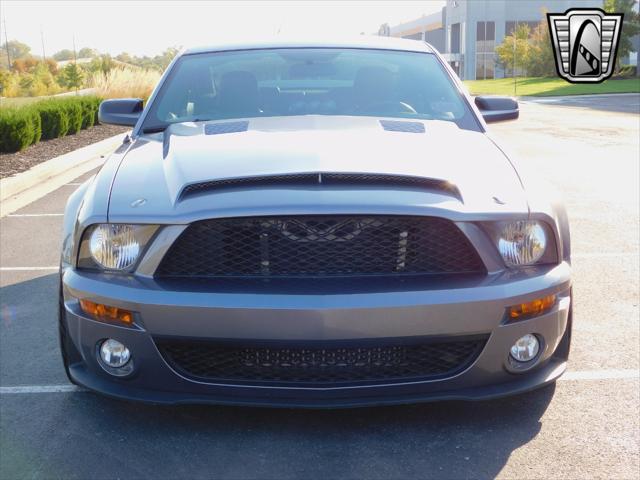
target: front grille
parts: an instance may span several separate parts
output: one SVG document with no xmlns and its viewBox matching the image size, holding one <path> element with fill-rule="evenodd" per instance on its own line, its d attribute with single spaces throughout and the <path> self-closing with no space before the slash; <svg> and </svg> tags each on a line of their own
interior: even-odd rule
<svg viewBox="0 0 640 480">
<path fill-rule="evenodd" d="M 196 222 L 190 225 L 173 244 L 157 269 L 156 277 L 258 277 L 262 278 L 287 277 L 366 276 L 370 275 L 385 276 L 465 273 L 486 273 L 484 266 L 473 246 L 455 224 L 448 220 L 434 217 L 394 216 L 287 216 L 214 219 Z"/>
<path fill-rule="evenodd" d="M 322 386 L 435 379 L 450 377 L 468 368 L 478 356 L 486 342 L 488 336 L 476 336 L 463 339 L 452 338 L 424 343 L 404 344 L 400 342 L 377 345 L 362 341 L 346 345 L 340 342 L 323 342 L 321 346 L 301 347 L 279 343 L 275 346 L 242 346 L 201 342 L 161 341 L 156 342 L 162 355 L 175 370 L 188 377 L 211 382 L 226 382 L 242 384 L 269 384 Z"/>
</svg>

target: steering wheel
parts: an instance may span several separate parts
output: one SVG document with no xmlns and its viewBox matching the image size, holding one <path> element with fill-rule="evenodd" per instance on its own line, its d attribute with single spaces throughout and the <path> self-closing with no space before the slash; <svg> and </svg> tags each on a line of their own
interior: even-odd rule
<svg viewBox="0 0 640 480">
<path fill-rule="evenodd" d="M 356 107 L 356 111 L 363 112 L 371 112 L 387 114 L 400 113 L 417 114 L 417 111 L 410 105 L 401 101 L 388 100 L 386 101 L 382 101 L 374 102 L 365 106 L 360 106 Z"/>
</svg>

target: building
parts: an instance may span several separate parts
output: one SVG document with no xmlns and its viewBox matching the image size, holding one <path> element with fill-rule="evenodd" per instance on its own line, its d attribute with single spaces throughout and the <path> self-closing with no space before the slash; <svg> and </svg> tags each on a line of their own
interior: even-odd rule
<svg viewBox="0 0 640 480">
<path fill-rule="evenodd" d="M 509 35 L 518 24 L 526 23 L 533 28 L 545 19 L 544 12 L 564 12 L 570 8 L 602 8 L 603 0 L 447 0 L 441 11 L 402 24 L 381 29 L 380 34 L 425 41 L 434 46 L 445 58 L 462 79 L 478 79 L 503 78 L 505 73 L 496 62 L 495 47 L 503 42 L 505 36 Z"/>
</svg>

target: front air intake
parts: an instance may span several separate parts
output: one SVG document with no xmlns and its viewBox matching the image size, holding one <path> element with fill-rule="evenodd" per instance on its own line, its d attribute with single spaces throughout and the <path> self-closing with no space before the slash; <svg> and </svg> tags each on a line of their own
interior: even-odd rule
<svg viewBox="0 0 640 480">
<path fill-rule="evenodd" d="M 311 172 L 307 173 L 300 173 L 226 178 L 186 185 L 180 194 L 181 199 L 198 193 L 245 188 L 275 188 L 312 186 L 319 187 L 345 186 L 362 187 L 377 187 L 411 189 L 433 192 L 450 196 L 462 201 L 462 196 L 456 186 L 444 180 L 418 176 L 368 173 L 318 172 Z"/>
</svg>

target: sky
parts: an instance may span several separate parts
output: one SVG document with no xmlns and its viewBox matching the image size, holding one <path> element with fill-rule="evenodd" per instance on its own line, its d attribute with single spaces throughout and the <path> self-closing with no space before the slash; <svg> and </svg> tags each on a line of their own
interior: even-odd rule
<svg viewBox="0 0 640 480">
<path fill-rule="evenodd" d="M 376 33 L 382 23 L 396 24 L 438 11 L 444 6 L 445 0 L 399 1 L 378 2 L 374 1 L 287 1 L 233 2 L 189 1 L 30 1 L 0 0 L 0 13 L 6 24 L 6 32 L 9 40 L 18 40 L 30 46 L 34 55 L 42 55 L 41 29 L 43 33 L 45 53 L 49 56 L 62 49 L 72 49 L 74 35 L 76 48 L 88 47 L 114 55 L 125 51 L 131 54 L 152 56 L 171 46 L 191 46 L 246 39 L 271 38 L 275 35 L 290 37 L 344 36 Z M 2 25 L 1 42 L 5 40 L 4 24 Z"/>
</svg>

